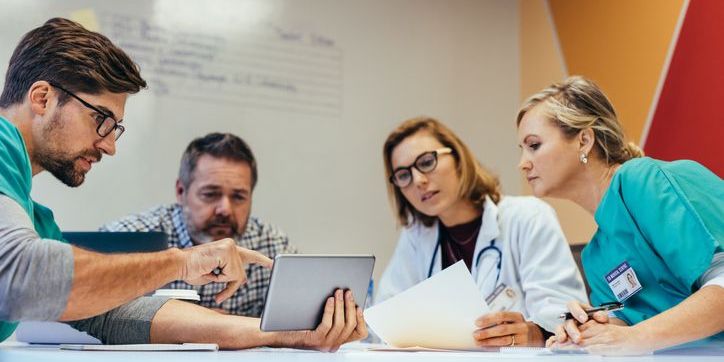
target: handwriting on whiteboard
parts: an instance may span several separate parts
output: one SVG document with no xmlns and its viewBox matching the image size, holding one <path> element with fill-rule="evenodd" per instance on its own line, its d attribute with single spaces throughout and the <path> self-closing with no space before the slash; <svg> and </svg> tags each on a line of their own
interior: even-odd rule
<svg viewBox="0 0 724 362">
<path fill-rule="evenodd" d="M 299 31 L 274 24 L 266 24 L 240 34 L 214 34 L 195 32 L 191 29 L 164 28 L 143 17 L 108 13 L 100 13 L 99 19 L 104 33 L 128 53 L 141 68 L 142 74 L 149 84 L 149 89 L 157 95 L 204 102 L 220 102 L 236 104 L 242 107 L 261 108 L 298 114 L 335 117 L 341 115 L 343 52 L 332 37 L 312 32 Z"/>
</svg>

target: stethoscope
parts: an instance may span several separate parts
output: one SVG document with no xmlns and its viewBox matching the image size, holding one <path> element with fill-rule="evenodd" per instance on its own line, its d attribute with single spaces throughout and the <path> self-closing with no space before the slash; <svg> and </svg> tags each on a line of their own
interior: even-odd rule
<svg viewBox="0 0 724 362">
<path fill-rule="evenodd" d="M 493 253 L 493 255 L 497 256 L 497 262 L 496 264 L 497 274 L 494 286 L 497 285 L 500 277 L 502 264 L 502 252 L 495 244 L 497 239 L 493 239 L 488 246 L 481 249 L 478 253 L 475 259 L 475 267 L 478 268 L 480 264 L 481 257 L 487 252 L 488 254 Z M 427 278 L 431 278 L 432 274 L 438 252 L 441 247 L 442 237 L 441 226 L 439 226 L 438 231 L 438 236 L 437 241 L 432 257 L 429 267 Z"/>
</svg>

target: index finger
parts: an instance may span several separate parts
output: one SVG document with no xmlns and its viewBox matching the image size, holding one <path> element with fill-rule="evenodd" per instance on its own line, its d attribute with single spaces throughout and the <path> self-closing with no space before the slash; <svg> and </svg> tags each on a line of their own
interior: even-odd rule
<svg viewBox="0 0 724 362">
<path fill-rule="evenodd" d="M 482 328 L 486 328 L 494 326 L 502 323 L 511 322 L 520 322 L 524 321 L 523 315 L 517 312 L 503 311 L 499 311 L 501 312 L 490 313 L 483 316 L 477 319 L 475 323 L 478 327 Z"/>
<path fill-rule="evenodd" d="M 609 323 L 609 316 L 608 312 L 600 311 L 593 313 L 593 318 L 596 322 L 601 323 Z"/>
<path fill-rule="evenodd" d="M 233 296 L 243 283 L 240 279 L 236 281 L 227 283 L 226 288 L 220 292 L 215 296 L 215 303 L 220 304 L 226 300 L 230 297 Z"/>
<path fill-rule="evenodd" d="M 273 260 L 262 254 L 256 251 L 237 246 L 237 249 L 243 260 L 247 264 L 257 264 L 267 268 L 271 268 L 273 264 Z"/>
<path fill-rule="evenodd" d="M 591 307 L 588 305 L 576 301 L 572 301 L 567 304 L 567 308 L 576 320 L 581 323 L 585 323 L 589 318 L 584 308 L 590 309 Z"/>
</svg>

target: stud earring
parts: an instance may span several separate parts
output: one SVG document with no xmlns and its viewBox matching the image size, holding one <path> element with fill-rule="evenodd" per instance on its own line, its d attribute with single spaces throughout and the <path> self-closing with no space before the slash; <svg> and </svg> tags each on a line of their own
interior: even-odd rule
<svg viewBox="0 0 724 362">
<path fill-rule="evenodd" d="M 588 160 L 588 158 L 586 154 L 585 153 L 581 153 L 579 159 L 582 164 L 587 164 Z"/>
</svg>

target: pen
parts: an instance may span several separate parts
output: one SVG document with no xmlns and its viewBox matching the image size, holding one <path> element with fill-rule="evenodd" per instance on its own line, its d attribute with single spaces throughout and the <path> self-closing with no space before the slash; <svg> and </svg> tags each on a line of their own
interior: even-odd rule
<svg viewBox="0 0 724 362">
<path fill-rule="evenodd" d="M 598 307 L 586 310 L 586 314 L 591 317 L 595 312 L 602 311 L 610 312 L 620 310 L 624 307 L 622 303 L 618 302 L 608 302 L 602 304 Z M 569 312 L 560 314 L 559 318 L 567 320 L 570 319 L 574 319 L 573 315 Z"/>
</svg>

